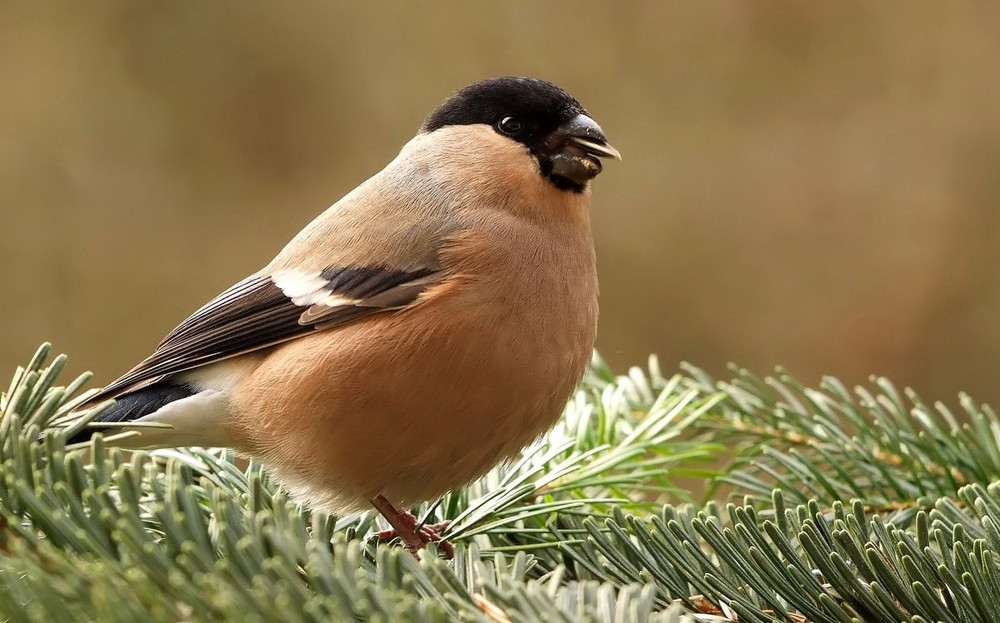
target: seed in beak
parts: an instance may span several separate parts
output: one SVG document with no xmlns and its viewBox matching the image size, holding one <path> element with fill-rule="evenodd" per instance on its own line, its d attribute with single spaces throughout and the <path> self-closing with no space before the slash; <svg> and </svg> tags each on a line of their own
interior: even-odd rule
<svg viewBox="0 0 1000 623">
<path fill-rule="evenodd" d="M 570 135 L 568 139 L 584 148 L 587 153 L 599 157 L 610 157 L 622 161 L 622 156 L 618 150 L 605 142 L 601 142 L 589 137 Z"/>
</svg>

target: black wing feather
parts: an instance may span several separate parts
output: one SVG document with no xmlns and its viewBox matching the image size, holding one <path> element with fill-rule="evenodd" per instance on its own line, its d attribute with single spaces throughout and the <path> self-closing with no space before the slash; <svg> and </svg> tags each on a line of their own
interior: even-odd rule
<svg viewBox="0 0 1000 623">
<path fill-rule="evenodd" d="M 158 346 L 159 349 L 170 343 L 177 342 L 225 323 L 233 316 L 244 315 L 251 315 L 256 311 L 286 302 L 291 303 L 267 276 L 251 276 L 233 285 L 197 311 L 168 334 Z"/>
<path fill-rule="evenodd" d="M 333 306 L 318 304 L 295 304 L 268 275 L 252 276 L 234 285 L 194 313 L 166 336 L 153 354 L 123 376 L 103 389 L 87 402 L 93 403 L 144 387 L 164 377 L 204 365 L 278 344 L 318 330 L 326 330 L 374 313 L 404 307 L 416 300 L 420 293 L 440 278 L 440 272 L 431 268 L 403 271 L 377 267 L 356 267 L 326 268 L 319 276 L 325 281 L 321 289 L 351 301 Z"/>
</svg>

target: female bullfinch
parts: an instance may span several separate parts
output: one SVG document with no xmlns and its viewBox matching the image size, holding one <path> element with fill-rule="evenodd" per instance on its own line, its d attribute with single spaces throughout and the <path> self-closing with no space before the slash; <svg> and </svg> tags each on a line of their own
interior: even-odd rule
<svg viewBox="0 0 1000 623">
<path fill-rule="evenodd" d="M 193 445 L 229 447 L 262 462 L 303 503 L 340 513 L 375 505 L 412 551 L 439 537 L 432 529 L 416 530 L 406 508 L 474 480 L 500 461 L 512 457 L 554 423 L 588 364 L 597 331 L 598 289 L 590 221 L 590 181 L 602 171 L 601 159 L 621 157 L 580 103 L 561 88 L 539 79 L 508 77 L 481 81 L 456 92 L 437 108 L 394 160 L 307 225 L 263 268 L 221 293 L 174 329 L 146 359 L 88 400 L 89 406 L 112 398 L 116 401 L 71 441 L 85 441 L 105 423 L 162 423 L 170 426 L 140 427 L 119 445 L 141 448 Z"/>
</svg>

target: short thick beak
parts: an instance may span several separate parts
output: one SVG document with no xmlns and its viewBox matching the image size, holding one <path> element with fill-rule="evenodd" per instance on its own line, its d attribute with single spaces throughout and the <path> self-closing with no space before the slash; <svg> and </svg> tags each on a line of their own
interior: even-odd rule
<svg viewBox="0 0 1000 623">
<path fill-rule="evenodd" d="M 566 135 L 568 140 L 581 146 L 588 153 L 599 158 L 613 158 L 621 161 L 622 157 L 619 151 L 608 143 L 603 131 L 599 125 L 589 116 L 580 114 L 566 124 L 561 127 L 561 131 Z"/>
<path fill-rule="evenodd" d="M 588 115 L 580 114 L 558 128 L 550 137 L 548 156 L 552 166 L 550 176 L 557 180 L 567 180 L 569 188 L 581 188 L 603 170 L 600 158 L 613 158 L 621 160 L 620 152 L 609 144 L 600 126 Z"/>
</svg>

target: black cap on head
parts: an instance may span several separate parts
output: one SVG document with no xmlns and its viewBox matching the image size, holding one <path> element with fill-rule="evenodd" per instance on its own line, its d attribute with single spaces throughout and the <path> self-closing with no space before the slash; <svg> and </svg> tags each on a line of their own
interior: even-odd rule
<svg viewBox="0 0 1000 623">
<path fill-rule="evenodd" d="M 493 126 L 503 133 L 531 148 L 536 147 L 532 142 L 542 140 L 560 125 L 586 112 L 579 101 L 558 86 L 544 80 L 522 77 L 503 77 L 478 82 L 459 90 L 434 110 L 422 127 L 423 131 L 430 132 L 446 126 L 457 125 L 484 124 Z M 506 118 L 512 118 L 520 127 L 511 127 L 511 131 L 505 131 L 499 126 Z"/>
<path fill-rule="evenodd" d="M 558 86 L 543 80 L 521 77 L 504 77 L 477 82 L 456 92 L 432 112 L 421 128 L 422 132 L 432 132 L 444 127 L 480 124 L 490 126 L 498 133 L 524 145 L 537 158 L 541 174 L 561 190 L 583 191 L 588 181 L 603 170 L 599 158 L 611 157 L 620 158 L 618 152 L 608 144 L 599 125 L 591 119 L 579 101 Z"/>
</svg>

